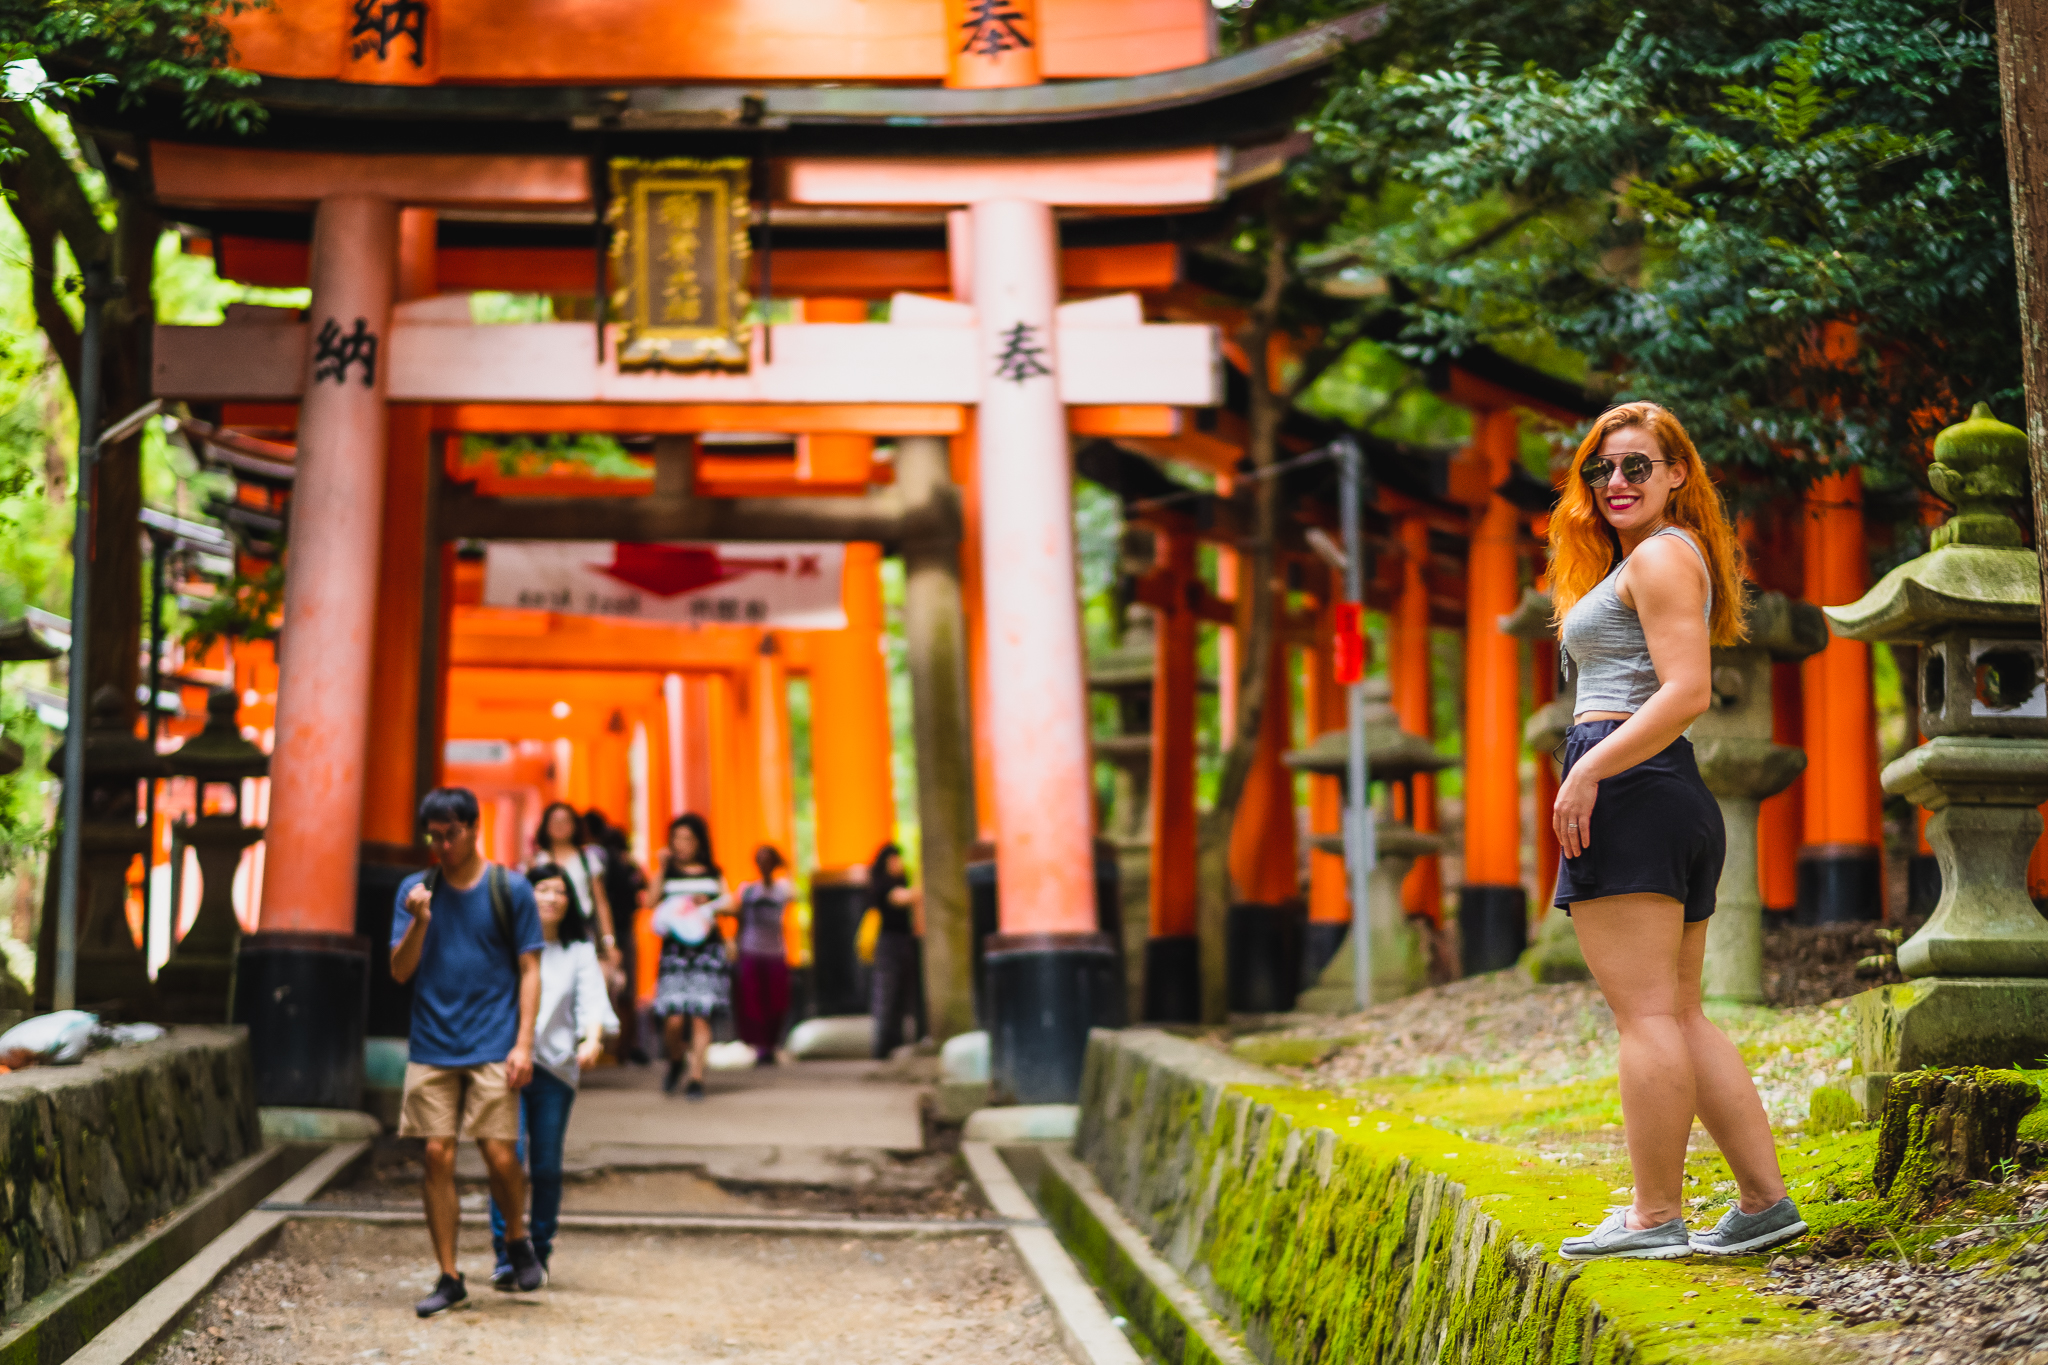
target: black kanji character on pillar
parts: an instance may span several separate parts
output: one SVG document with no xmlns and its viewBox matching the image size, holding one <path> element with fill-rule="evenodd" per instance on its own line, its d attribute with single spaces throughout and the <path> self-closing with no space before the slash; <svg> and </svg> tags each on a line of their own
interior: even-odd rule
<svg viewBox="0 0 2048 1365">
<path fill-rule="evenodd" d="M 316 336 L 314 382 L 332 379 L 338 385 L 345 385 L 350 367 L 359 363 L 362 368 L 362 382 L 365 387 L 373 386 L 379 337 L 368 331 L 365 318 L 356 318 L 353 332 L 343 333 L 336 319 L 329 316 Z"/>
<path fill-rule="evenodd" d="M 1036 340 L 1037 327 L 1019 321 L 1003 333 L 1004 349 L 998 357 L 995 378 L 1008 379 L 1020 384 L 1033 377 L 1050 375 L 1053 371 L 1044 362 L 1046 348 Z"/>
<path fill-rule="evenodd" d="M 1019 26 L 1027 17 L 1023 12 L 1012 7 L 1011 0 L 970 0 L 967 18 L 959 26 L 968 36 L 959 51 L 975 55 L 993 57 L 1007 51 L 1031 47 L 1032 43 Z"/>
<path fill-rule="evenodd" d="M 417 67 L 424 66 L 424 41 L 428 7 L 424 0 L 353 0 L 354 21 L 350 34 L 352 56 L 359 59 L 374 50 L 380 61 L 389 58 L 391 44 L 402 36 L 412 40 L 411 62 Z"/>
</svg>

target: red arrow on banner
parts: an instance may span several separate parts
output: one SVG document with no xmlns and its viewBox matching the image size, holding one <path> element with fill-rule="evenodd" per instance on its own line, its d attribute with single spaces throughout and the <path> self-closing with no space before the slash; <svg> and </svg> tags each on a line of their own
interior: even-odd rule
<svg viewBox="0 0 2048 1365">
<path fill-rule="evenodd" d="M 755 571 L 789 573 L 787 559 L 730 559 L 722 557 L 714 547 L 690 545 L 619 543 L 613 546 L 613 562 L 608 566 L 592 566 L 618 581 L 660 597 L 672 597 L 720 584 Z"/>
</svg>

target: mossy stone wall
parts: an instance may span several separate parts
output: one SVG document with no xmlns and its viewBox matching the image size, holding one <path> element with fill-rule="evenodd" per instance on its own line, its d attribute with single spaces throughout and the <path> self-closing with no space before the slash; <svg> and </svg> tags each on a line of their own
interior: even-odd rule
<svg viewBox="0 0 2048 1365">
<path fill-rule="evenodd" d="M 261 1148 L 261 1138 L 246 1034 L 239 1028 L 179 1027 L 157 1042 L 96 1053 L 77 1067 L 35 1068 L 0 1077 L 0 1295 L 9 1314 L 70 1272 L 182 1205 L 224 1169 Z"/>
<path fill-rule="evenodd" d="M 1632 1362 L 1638 1358 L 1629 1337 L 1596 1307 L 1576 1268 L 1514 1235 L 1485 1208 L 1486 1196 L 1382 1143 L 1356 1141 L 1310 1123 L 1270 1090 L 1277 1078 L 1228 1056 L 1166 1034 L 1096 1033 L 1089 1050 L 1076 1152 L 1123 1210 L 1260 1358 L 1278 1365 L 1401 1362 Z"/>
</svg>

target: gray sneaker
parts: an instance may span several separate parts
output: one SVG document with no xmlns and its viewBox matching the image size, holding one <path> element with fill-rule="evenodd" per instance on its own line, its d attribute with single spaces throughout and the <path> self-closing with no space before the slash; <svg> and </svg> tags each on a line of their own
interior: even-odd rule
<svg viewBox="0 0 2048 1365">
<path fill-rule="evenodd" d="M 1632 1230 L 1626 1226 L 1626 1208 L 1614 1209 L 1593 1232 L 1585 1236 L 1563 1239 L 1558 1251 L 1563 1259 L 1574 1261 L 1615 1258 L 1672 1259 L 1688 1256 L 1693 1249 L 1683 1217 L 1675 1218 L 1654 1228 Z"/>
<path fill-rule="evenodd" d="M 1690 1240 L 1692 1250 L 1711 1255 L 1734 1255 L 1763 1250 L 1793 1240 L 1806 1233 L 1808 1229 L 1793 1201 L 1787 1197 L 1755 1214 L 1742 1213 L 1739 1203 L 1729 1210 L 1712 1230 L 1693 1233 Z"/>
</svg>

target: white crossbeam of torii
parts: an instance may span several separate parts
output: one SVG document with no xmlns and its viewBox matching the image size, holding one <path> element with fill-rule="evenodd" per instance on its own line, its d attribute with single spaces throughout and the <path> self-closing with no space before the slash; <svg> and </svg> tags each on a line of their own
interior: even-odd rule
<svg viewBox="0 0 2048 1365">
<path fill-rule="evenodd" d="M 388 345 L 378 340 L 373 364 L 386 368 L 386 400 L 416 403 L 944 403 L 978 404 L 987 384 L 1007 382 L 979 364 L 975 310 L 970 307 L 903 293 L 894 300 L 888 324 L 777 324 L 769 347 L 756 327 L 751 368 L 744 372 L 622 372 L 615 366 L 616 340 L 607 341 L 605 362 L 598 361 L 592 323 L 473 324 L 466 296 L 453 295 L 393 306 Z M 1006 343 L 1018 359 L 1058 352 L 1057 392 L 1061 404 L 1209 406 L 1221 401 L 1217 331 L 1207 324 L 1145 324 L 1137 296 L 1126 294 L 1068 304 L 1056 309 L 1053 339 L 1027 324 Z M 288 319 L 207 326 L 163 326 L 156 329 L 153 390 L 158 397 L 191 401 L 289 402 L 301 398 L 307 382 L 310 323 Z M 363 377 L 360 343 L 343 358 L 353 381 Z"/>
</svg>

